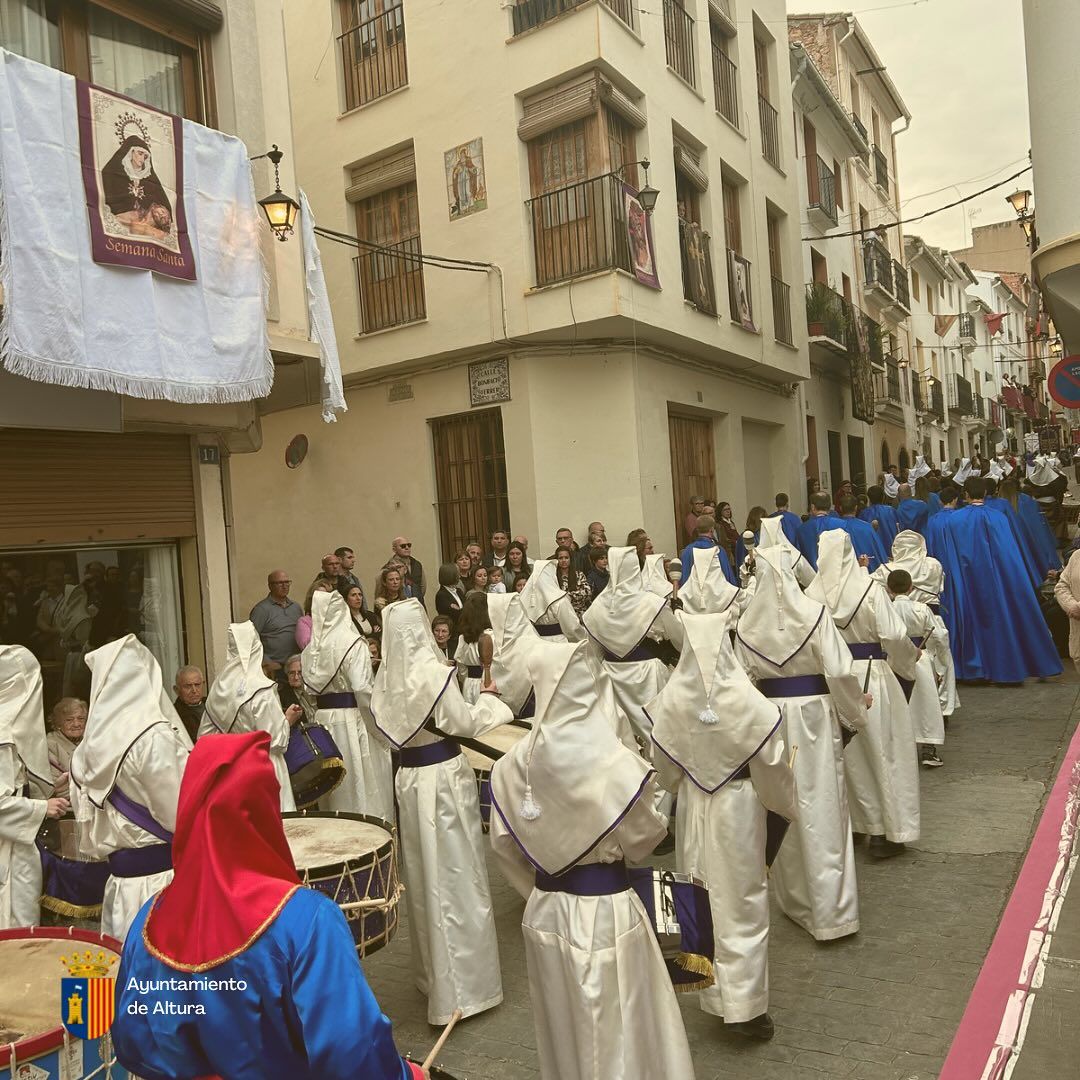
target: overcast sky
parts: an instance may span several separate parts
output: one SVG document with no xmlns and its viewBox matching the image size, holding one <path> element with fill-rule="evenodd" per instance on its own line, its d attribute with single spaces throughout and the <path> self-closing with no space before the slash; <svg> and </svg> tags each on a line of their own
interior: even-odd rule
<svg viewBox="0 0 1080 1080">
<path fill-rule="evenodd" d="M 857 16 L 912 115 L 911 129 L 897 139 L 903 218 L 911 217 L 969 194 L 1010 175 L 1028 163 L 1029 135 L 1021 0 L 862 0 L 848 8 L 832 7 L 820 0 L 787 0 L 790 14 L 848 10 Z M 1016 218 L 1004 199 L 1017 186 L 1032 188 L 1030 172 L 1020 179 L 966 204 L 905 227 L 905 232 L 919 234 L 931 244 L 952 249 L 967 246 L 971 226 Z"/>
</svg>

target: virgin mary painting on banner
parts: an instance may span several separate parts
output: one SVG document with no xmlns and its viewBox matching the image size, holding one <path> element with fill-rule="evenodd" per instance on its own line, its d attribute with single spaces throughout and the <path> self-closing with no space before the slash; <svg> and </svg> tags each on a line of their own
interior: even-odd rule
<svg viewBox="0 0 1080 1080">
<path fill-rule="evenodd" d="M 80 151 L 94 262 L 151 270 L 173 277 L 194 281 L 196 274 L 183 203 L 182 125 L 179 118 L 78 80 L 76 84 L 79 115 Z"/>
</svg>

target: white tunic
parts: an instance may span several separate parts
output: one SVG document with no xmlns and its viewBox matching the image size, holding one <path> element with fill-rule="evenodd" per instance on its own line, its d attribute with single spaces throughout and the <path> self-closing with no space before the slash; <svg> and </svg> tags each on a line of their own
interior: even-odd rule
<svg viewBox="0 0 1080 1080">
<path fill-rule="evenodd" d="M 399 768 L 396 777 L 400 849 L 416 985 L 428 997 L 427 1021 L 434 1026 L 447 1023 L 457 1008 L 467 1017 L 497 1006 L 503 997 L 495 921 L 486 866 L 476 777 L 464 753 L 436 765 Z M 454 685 L 450 684 L 432 714 L 438 727 L 449 734 L 478 736 L 513 719 L 511 711 L 492 694 L 482 694 L 476 705 L 467 706 Z M 413 748 L 439 741 L 434 735 L 422 730 L 406 746 Z"/>
<path fill-rule="evenodd" d="M 853 616 L 840 630 L 846 642 L 881 643 L 889 660 L 855 660 L 854 671 L 873 698 L 865 729 L 847 745 L 844 755 L 852 829 L 857 832 L 885 836 L 890 841 L 902 843 L 917 841 L 920 834 L 920 806 L 917 749 L 910 711 L 894 670 L 907 680 L 914 677 L 917 651 L 882 587 L 875 582 Z"/>
<path fill-rule="evenodd" d="M 38 925 L 40 921 L 40 900 L 42 889 L 42 879 L 40 855 L 34 841 L 47 812 L 48 803 L 45 798 L 24 797 L 22 793 L 27 781 L 27 774 L 12 744 L 1 744 L 0 749 L 0 930 Z"/>
<path fill-rule="evenodd" d="M 860 685 L 852 673 L 851 652 L 823 608 L 821 617 L 801 647 L 780 666 L 746 647 L 741 638 L 736 638 L 736 653 L 749 674 L 756 679 L 825 674 L 829 687 L 829 694 L 772 698 L 783 712 L 782 735 L 790 753 L 796 753 L 793 767 L 798 795 L 798 820 L 792 824 L 772 868 L 772 882 L 778 902 L 785 914 L 818 940 L 829 940 L 855 933 L 859 928 L 857 885 L 845 778 L 840 726 L 841 716 L 849 727 L 857 726 L 865 715 Z"/>
<path fill-rule="evenodd" d="M 468 643 L 462 636 L 458 641 L 454 659 L 458 666 L 458 674 L 462 681 L 461 686 L 462 695 L 468 704 L 475 704 L 479 698 L 482 688 L 483 678 L 469 675 L 467 669 L 482 667 L 479 651 L 479 642 Z M 484 631 L 490 636 L 491 631 Z"/>
<path fill-rule="evenodd" d="M 124 795 L 145 807 L 157 823 L 170 833 L 175 831 L 179 789 L 190 750 L 179 734 L 166 723 L 158 723 L 148 729 L 132 743 L 119 768 L 116 785 Z M 160 845 L 161 840 L 127 819 L 109 801 L 100 809 L 90 801 L 74 781 L 71 785 L 71 797 L 79 830 L 80 849 L 91 859 L 104 859 L 114 851 Z M 144 903 L 173 879 L 170 871 L 138 877 L 109 877 L 106 884 L 101 921 L 101 932 L 123 941 L 132 921 Z"/>
<path fill-rule="evenodd" d="M 491 837 L 493 851 L 505 875 L 527 900 L 522 925 L 542 1080 L 658 1080 L 662 1078 L 693 1078 L 694 1072 L 681 1014 L 656 937 L 634 889 L 612 895 L 589 897 L 534 889 L 535 872 L 497 814 L 492 814 Z M 655 780 L 650 780 L 641 796 L 620 823 L 581 860 L 580 864 L 644 859 L 666 833 L 666 821 L 655 809 Z"/>
<path fill-rule="evenodd" d="M 945 740 L 944 720 L 937 684 L 937 671 L 943 667 L 941 653 L 949 653 L 948 632 L 927 605 L 911 599 L 904 594 L 893 599 L 893 609 L 904 624 L 909 636 L 921 640 L 923 652 L 916 666 L 913 690 L 909 704 L 914 736 L 918 744 L 943 745 Z"/>
</svg>

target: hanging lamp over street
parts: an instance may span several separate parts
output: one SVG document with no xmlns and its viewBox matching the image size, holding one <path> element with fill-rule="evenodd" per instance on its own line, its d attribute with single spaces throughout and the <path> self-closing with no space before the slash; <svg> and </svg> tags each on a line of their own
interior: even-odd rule
<svg viewBox="0 0 1080 1080">
<path fill-rule="evenodd" d="M 268 158 L 274 166 L 275 191 L 258 202 L 262 209 L 272 231 L 279 241 L 285 242 L 292 234 L 300 208 L 298 202 L 280 189 L 279 166 L 284 154 L 274 143 L 271 150 L 252 159 Z"/>
</svg>

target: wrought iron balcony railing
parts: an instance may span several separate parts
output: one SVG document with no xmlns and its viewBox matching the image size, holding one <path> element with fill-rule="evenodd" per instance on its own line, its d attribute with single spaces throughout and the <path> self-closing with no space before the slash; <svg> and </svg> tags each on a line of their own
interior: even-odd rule
<svg viewBox="0 0 1080 1080">
<path fill-rule="evenodd" d="M 739 127 L 738 104 L 738 73 L 737 66 L 717 44 L 713 42 L 712 50 L 715 108 L 722 116 L 736 127 Z"/>
<path fill-rule="evenodd" d="M 677 0 L 663 0 L 663 15 L 667 64 L 691 86 L 697 86 L 694 44 L 694 19 Z"/>
<path fill-rule="evenodd" d="M 793 344 L 791 307 L 789 286 L 778 278 L 772 277 L 771 281 L 773 314 L 774 320 L 774 335 L 776 340 L 789 345 Z"/>
<path fill-rule="evenodd" d="M 399 242 L 361 253 L 353 259 L 360 296 L 361 329 L 364 334 L 422 320 L 426 317 L 426 307 L 420 237 L 416 236 Z"/>
<path fill-rule="evenodd" d="M 835 175 L 819 154 L 808 160 L 808 208 L 820 210 L 834 226 L 838 223 L 835 193 Z"/>
<path fill-rule="evenodd" d="M 526 32 L 584 4 L 588 0 L 516 0 L 511 9 L 514 36 Z M 601 0 L 605 5 L 625 23 L 632 28 L 634 4 L 631 0 Z"/>
<path fill-rule="evenodd" d="M 874 168 L 875 181 L 884 191 L 888 192 L 889 188 L 888 162 L 885 153 L 875 144 L 872 149 Z"/>
<path fill-rule="evenodd" d="M 774 167 L 781 168 L 778 111 L 763 95 L 759 94 L 758 99 L 763 155 Z"/>
<path fill-rule="evenodd" d="M 343 70 L 346 110 L 352 110 L 408 84 L 405 25 L 402 2 L 398 2 L 381 13 L 344 32 L 338 39 Z"/>
</svg>

